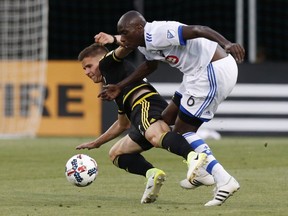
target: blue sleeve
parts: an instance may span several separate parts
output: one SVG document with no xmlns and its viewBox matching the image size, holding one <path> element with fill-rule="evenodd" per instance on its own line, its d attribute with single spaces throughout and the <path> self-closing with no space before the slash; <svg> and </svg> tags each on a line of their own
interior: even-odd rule
<svg viewBox="0 0 288 216">
<path fill-rule="evenodd" d="M 181 25 L 178 27 L 178 31 L 179 41 L 180 45 L 186 45 L 186 41 L 183 37 L 183 25 Z"/>
</svg>

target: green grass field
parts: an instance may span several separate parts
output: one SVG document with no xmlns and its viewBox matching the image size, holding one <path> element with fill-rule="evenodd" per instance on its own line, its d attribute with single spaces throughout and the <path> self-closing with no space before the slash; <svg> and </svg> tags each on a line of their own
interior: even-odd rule
<svg viewBox="0 0 288 216">
<path fill-rule="evenodd" d="M 87 138 L 40 138 L 34 139 L 0 140 L 0 215 L 7 216 L 13 215 L 18 216 L 39 215 L 43 216 L 86 215 L 147 216 L 168 216 L 172 215 L 183 216 L 189 215 L 198 216 L 211 215 L 216 216 L 231 215 L 236 216 L 251 215 L 255 216 L 288 215 L 288 203 L 287 199 L 288 193 L 288 138 L 274 138 L 264 137 L 259 138 L 231 137 L 217 141 L 207 140 L 217 158 L 231 174 L 235 176 L 241 185 L 241 189 L 222 206 L 218 207 L 204 207 L 203 205 L 212 198 L 213 187 L 203 187 L 193 191 L 180 188 L 178 183 L 186 174 L 186 167 L 181 158 L 161 149 L 153 149 L 145 153 L 146 158 L 156 166 L 164 170 L 167 175 L 167 180 L 162 188 L 159 198 L 155 203 L 144 205 L 139 203 L 145 187 L 145 178 L 127 173 L 115 167 L 108 159 L 108 152 L 113 142 L 107 144 L 96 150 L 76 151 L 75 146 L 91 139 Z M 95 182 L 86 188 L 78 188 L 67 182 L 64 173 L 64 169 L 66 162 L 71 156 L 80 152 L 85 153 L 95 158 L 99 166 L 99 174 Z"/>
</svg>

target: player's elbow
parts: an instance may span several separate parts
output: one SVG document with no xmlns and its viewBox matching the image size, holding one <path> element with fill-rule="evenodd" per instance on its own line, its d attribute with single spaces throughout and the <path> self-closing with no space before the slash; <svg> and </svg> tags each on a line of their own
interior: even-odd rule
<svg viewBox="0 0 288 216">
<path fill-rule="evenodd" d="M 116 151 L 112 148 L 111 148 L 108 154 L 110 161 L 112 161 L 113 162 L 117 156 L 119 156 Z"/>
</svg>

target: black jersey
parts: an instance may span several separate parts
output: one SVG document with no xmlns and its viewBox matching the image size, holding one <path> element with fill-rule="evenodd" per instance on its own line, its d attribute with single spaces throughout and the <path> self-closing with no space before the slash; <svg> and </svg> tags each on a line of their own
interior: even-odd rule
<svg viewBox="0 0 288 216">
<path fill-rule="evenodd" d="M 132 73 L 135 69 L 135 67 L 130 63 L 124 59 L 120 59 L 116 57 L 114 51 L 110 51 L 112 52 L 107 53 L 99 63 L 99 69 L 104 79 L 105 84 L 116 84 L 124 79 Z M 119 95 L 115 100 L 116 103 L 118 107 L 118 112 L 119 114 L 123 114 L 125 113 L 130 120 L 131 107 L 131 104 L 129 103 L 130 99 L 133 94 L 133 92 L 141 88 L 148 88 L 153 92 L 158 92 L 147 82 L 143 81 L 139 81 L 132 84 L 123 89 Z"/>
</svg>

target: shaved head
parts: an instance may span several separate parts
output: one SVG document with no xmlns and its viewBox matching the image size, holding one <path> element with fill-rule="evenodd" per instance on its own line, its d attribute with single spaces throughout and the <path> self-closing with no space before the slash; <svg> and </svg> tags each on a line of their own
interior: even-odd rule
<svg viewBox="0 0 288 216">
<path fill-rule="evenodd" d="M 146 23 L 146 21 L 142 14 L 137 11 L 132 10 L 127 12 L 123 15 L 121 17 L 118 22 L 117 26 L 121 25 L 121 26 L 125 25 L 124 26 L 129 24 L 129 25 L 133 24 L 137 25 L 138 24 L 145 25 Z"/>
<path fill-rule="evenodd" d="M 133 11 L 129 11 L 123 15 L 121 17 L 118 22 L 117 27 L 118 32 L 121 36 L 121 41 L 126 47 L 131 49 L 135 49 L 139 46 L 145 46 L 144 35 L 144 28 L 146 24 L 146 21 L 142 14 L 137 11 L 131 10 Z"/>
</svg>

